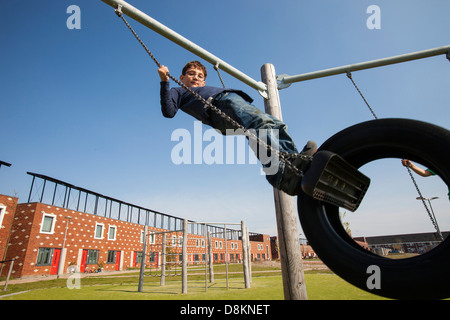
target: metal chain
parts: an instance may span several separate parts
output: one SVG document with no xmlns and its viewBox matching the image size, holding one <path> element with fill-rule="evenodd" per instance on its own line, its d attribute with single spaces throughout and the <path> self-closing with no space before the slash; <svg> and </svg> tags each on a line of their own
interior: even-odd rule
<svg viewBox="0 0 450 320">
<path fill-rule="evenodd" d="M 347 75 L 348 79 L 349 78 L 360 95 L 376 120 L 377 119 L 379 118 L 377 116 L 367 101 L 362 93 L 359 89 L 352 77 L 351 71 L 350 73 L 348 70 Z"/>
<path fill-rule="evenodd" d="M 311 160 L 313 157 L 299 154 L 291 154 L 274 148 L 262 140 L 251 131 L 241 125 L 218 108 L 195 92 L 169 73 L 165 74 L 171 79 L 190 93 L 207 107 L 214 111 L 221 117 L 230 123 L 234 127 L 241 130 L 249 139 L 251 138 L 255 140 L 266 149 L 271 151 L 278 155 L 279 159 L 299 177 L 303 177 L 303 172 L 293 165 L 286 157 L 300 158 L 304 160 Z M 124 17 L 121 9 L 121 5 L 119 5 L 115 12 L 122 20 L 135 37 L 158 67 L 162 67 L 159 62 L 147 47 L 134 30 Z"/>
<path fill-rule="evenodd" d="M 444 240 L 436 221 L 435 220 L 433 216 L 425 202 L 425 198 L 423 197 L 421 192 L 409 167 L 406 167 L 409 174 L 413 182 L 421 200 L 424 206 L 425 207 L 429 217 L 437 233 L 441 240 L 442 241 Z"/>
<path fill-rule="evenodd" d="M 219 63 L 218 63 L 214 66 L 214 70 L 215 69 L 222 84 L 223 88 L 226 88 L 225 84 L 220 73 L 219 68 Z"/>
<path fill-rule="evenodd" d="M 441 234 L 438 226 L 437 223 L 433 217 L 433 216 L 425 202 L 424 198 L 412 173 L 410 168 L 406 166 L 406 168 L 411 179 L 414 185 L 416 190 L 419 195 L 422 202 L 433 225 L 437 232 L 442 241 L 443 239 L 442 234 Z M 348 70 L 347 75 L 348 79 L 349 78 L 360 95 L 376 120 L 378 118 L 372 108 L 367 101 L 362 93 L 359 89 L 352 77 L 351 71 L 350 73 Z"/>
</svg>

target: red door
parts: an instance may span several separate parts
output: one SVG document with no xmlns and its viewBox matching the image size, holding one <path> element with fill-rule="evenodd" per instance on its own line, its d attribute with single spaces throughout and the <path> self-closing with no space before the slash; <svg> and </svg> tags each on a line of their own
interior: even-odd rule
<svg viewBox="0 0 450 320">
<path fill-rule="evenodd" d="M 137 253 L 135 250 L 133 253 L 133 267 L 136 267 Z"/>
<path fill-rule="evenodd" d="M 53 275 L 57 274 L 59 265 L 61 250 L 62 249 L 54 249 L 53 252 L 52 263 L 50 273 L 50 275 Z"/>
<path fill-rule="evenodd" d="M 82 255 L 82 257 L 80 267 L 80 273 L 84 273 L 85 271 L 86 264 L 87 258 L 88 250 L 83 250 Z"/>
<path fill-rule="evenodd" d="M 120 267 L 120 259 L 121 253 L 120 251 L 116 251 L 115 267 L 115 270 L 118 271 L 119 271 Z"/>
</svg>

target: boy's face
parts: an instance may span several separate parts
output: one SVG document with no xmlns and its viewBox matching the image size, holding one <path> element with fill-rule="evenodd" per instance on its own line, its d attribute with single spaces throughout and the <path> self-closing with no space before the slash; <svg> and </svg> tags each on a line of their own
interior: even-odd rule
<svg viewBox="0 0 450 320">
<path fill-rule="evenodd" d="M 205 78 L 204 74 L 202 70 L 197 68 L 189 68 L 185 73 L 185 74 L 180 76 L 180 81 L 185 85 L 188 87 L 201 87 L 205 86 Z"/>
</svg>

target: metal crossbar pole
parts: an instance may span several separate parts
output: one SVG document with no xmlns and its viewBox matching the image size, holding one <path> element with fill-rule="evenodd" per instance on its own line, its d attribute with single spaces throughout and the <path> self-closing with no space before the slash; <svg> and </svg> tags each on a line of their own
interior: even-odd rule
<svg viewBox="0 0 450 320">
<path fill-rule="evenodd" d="M 394 56 L 386 58 L 364 62 L 327 69 L 292 76 L 286 75 L 281 75 L 277 76 L 278 84 L 278 88 L 281 89 L 288 87 L 292 83 L 315 79 L 350 72 L 363 70 L 378 67 L 426 58 L 444 54 L 447 54 L 447 58 L 449 58 L 450 50 L 450 45 L 435 48 L 401 55 Z"/>
<path fill-rule="evenodd" d="M 182 233 L 183 231 L 181 228 L 180 230 L 164 231 L 150 231 L 149 234 L 157 235 L 158 234 L 176 233 Z"/>
<path fill-rule="evenodd" d="M 189 224 L 198 224 L 215 225 L 239 225 L 240 227 L 241 223 L 232 223 L 224 222 L 226 223 L 222 222 L 189 222 Z"/>
<path fill-rule="evenodd" d="M 136 8 L 124 1 L 120 0 L 101 0 L 105 3 L 116 9 L 120 5 L 123 13 L 140 23 L 189 51 L 201 58 L 205 60 L 243 82 L 260 92 L 260 94 L 264 96 L 266 91 L 266 85 L 253 79 L 204 49 L 162 24 Z"/>
</svg>

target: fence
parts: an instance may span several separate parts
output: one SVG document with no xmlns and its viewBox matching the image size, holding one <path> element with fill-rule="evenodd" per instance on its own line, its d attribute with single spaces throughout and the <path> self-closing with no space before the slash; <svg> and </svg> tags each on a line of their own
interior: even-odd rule
<svg viewBox="0 0 450 320">
<path fill-rule="evenodd" d="M 213 243 L 212 245 L 213 234 L 215 239 L 224 239 L 225 245 L 225 251 L 224 260 L 226 267 L 226 283 L 227 289 L 229 288 L 228 267 L 229 262 L 228 245 L 227 241 L 232 239 L 237 241 L 236 236 L 239 230 L 227 229 L 229 225 L 241 225 L 240 238 L 242 242 L 242 257 L 241 261 L 243 266 L 244 280 L 245 288 L 250 288 L 251 279 L 249 235 L 244 220 L 240 223 L 210 223 L 190 222 L 187 220 L 183 220 L 183 228 L 179 230 L 173 230 L 157 232 L 149 232 L 145 231 L 146 236 L 143 245 L 143 253 L 141 263 L 141 268 L 138 291 L 142 292 L 143 288 L 143 281 L 145 274 L 145 258 L 148 247 L 153 259 L 150 264 L 149 276 L 157 276 L 161 277 L 159 285 L 164 286 L 166 277 L 179 275 L 177 267 L 181 266 L 182 288 L 182 293 L 188 293 L 188 271 L 199 271 L 204 272 L 205 291 L 208 291 L 208 282 L 215 282 L 214 275 L 213 260 Z M 212 232 L 207 229 L 218 225 L 222 225 L 221 231 Z M 188 229 L 196 229 L 197 233 L 194 237 L 188 237 Z M 196 252 L 188 255 L 188 248 L 204 250 L 199 258 L 200 250 L 191 250 Z M 188 269 L 188 265 L 195 266 Z M 188 258 L 192 255 L 192 259 Z"/>
</svg>

